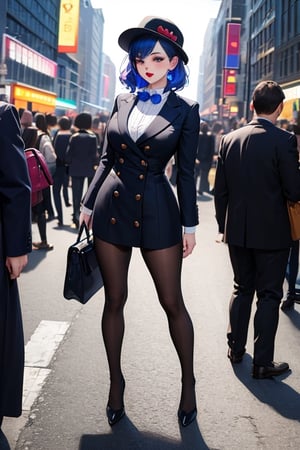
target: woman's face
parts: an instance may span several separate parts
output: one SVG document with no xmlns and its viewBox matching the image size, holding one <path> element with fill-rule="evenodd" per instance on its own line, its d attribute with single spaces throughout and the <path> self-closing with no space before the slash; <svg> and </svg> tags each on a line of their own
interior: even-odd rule
<svg viewBox="0 0 300 450">
<path fill-rule="evenodd" d="M 171 61 L 161 45 L 158 41 L 149 55 L 142 59 L 137 57 L 135 59 L 136 68 L 138 73 L 145 81 L 149 83 L 149 87 L 153 89 L 157 89 L 164 88 L 167 83 L 167 75 L 169 70 L 173 70 L 176 66 L 178 62 L 178 57 L 174 56 Z"/>
</svg>

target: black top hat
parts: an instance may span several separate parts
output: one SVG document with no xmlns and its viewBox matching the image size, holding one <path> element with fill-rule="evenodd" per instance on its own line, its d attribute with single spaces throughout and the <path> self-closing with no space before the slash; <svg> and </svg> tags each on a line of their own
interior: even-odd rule
<svg viewBox="0 0 300 450">
<path fill-rule="evenodd" d="M 160 39 L 162 38 L 172 44 L 176 49 L 179 55 L 182 59 L 185 64 L 189 63 L 188 62 L 188 57 L 182 48 L 184 40 L 182 33 L 176 25 L 168 19 L 155 17 L 151 16 L 146 16 L 141 22 L 137 28 L 131 28 L 123 32 L 119 37 L 118 42 L 121 48 L 128 53 L 130 45 L 133 40 L 143 36 L 151 36 Z"/>
</svg>

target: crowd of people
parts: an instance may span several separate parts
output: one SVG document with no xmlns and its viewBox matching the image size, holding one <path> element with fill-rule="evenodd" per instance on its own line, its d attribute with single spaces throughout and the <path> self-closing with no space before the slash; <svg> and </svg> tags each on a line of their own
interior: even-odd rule
<svg viewBox="0 0 300 450">
<path fill-rule="evenodd" d="M 214 197 L 214 187 L 215 171 L 222 138 L 230 132 L 244 127 L 248 123 L 242 118 L 238 120 L 235 118 L 225 123 L 218 120 L 213 122 L 201 120 L 200 127 L 199 139 L 195 164 L 195 180 L 197 192 L 201 196 L 208 194 Z M 286 271 L 287 289 L 284 295 L 281 307 L 282 311 L 287 311 L 292 310 L 295 304 L 300 304 L 300 289 L 298 277 L 299 271 L 299 241 L 293 241 L 290 248 Z M 276 127 L 293 134 L 296 138 L 298 154 L 300 152 L 300 127 L 297 120 L 277 119 L 273 122 Z M 200 168 L 204 165 L 204 171 Z M 213 174 L 209 171 L 213 168 Z"/>
<path fill-rule="evenodd" d="M 89 113 L 84 112 L 76 115 L 74 119 L 67 116 L 58 116 L 53 113 L 49 114 L 38 112 L 34 114 L 28 110 L 20 110 L 19 112 L 22 135 L 26 149 L 35 148 L 41 152 L 45 159 L 53 179 L 53 185 L 44 189 L 42 193 L 42 201 L 32 208 L 32 221 L 37 223 L 40 238 L 40 242 L 33 242 L 33 249 L 40 250 L 51 250 L 55 247 L 47 240 L 47 222 L 57 219 L 57 227 L 64 227 L 64 222 L 62 200 L 67 208 L 73 206 L 73 219 L 70 226 L 77 229 L 79 225 L 80 202 L 84 193 L 84 183 L 86 179 L 89 184 L 95 173 L 101 154 L 107 117 L 104 113 L 94 117 Z M 69 195 L 69 187 L 71 187 L 72 195 L 72 201 Z"/>
</svg>

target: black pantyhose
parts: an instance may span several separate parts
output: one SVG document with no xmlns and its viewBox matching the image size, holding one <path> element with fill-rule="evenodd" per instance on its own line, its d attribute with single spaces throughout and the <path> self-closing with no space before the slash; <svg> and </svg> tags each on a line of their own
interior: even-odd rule
<svg viewBox="0 0 300 450">
<path fill-rule="evenodd" d="M 166 313 L 171 337 L 179 358 L 182 372 L 182 389 L 180 407 L 188 412 L 195 407 L 195 397 L 193 365 L 193 358 L 194 336 L 192 322 L 184 304 L 181 288 L 182 246 L 181 243 L 172 247 L 159 250 L 151 250 L 141 249 L 141 253 L 154 282 L 160 303 Z M 128 295 L 127 275 L 132 252 L 132 248 L 117 246 L 95 238 L 95 247 L 103 278 L 105 291 L 105 302 L 102 320 L 102 330 L 108 361 L 111 383 L 109 398 L 109 405 L 116 410 L 122 407 L 123 379 L 121 368 L 121 350 L 124 332 L 124 320 L 123 309 Z"/>
</svg>

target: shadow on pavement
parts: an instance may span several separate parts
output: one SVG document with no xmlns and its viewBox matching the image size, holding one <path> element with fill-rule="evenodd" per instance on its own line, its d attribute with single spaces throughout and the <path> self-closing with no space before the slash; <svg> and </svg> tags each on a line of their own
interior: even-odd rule
<svg viewBox="0 0 300 450">
<path fill-rule="evenodd" d="M 282 416 L 294 420 L 300 421 L 300 396 L 298 392 L 283 382 L 283 380 L 291 374 L 291 371 L 281 376 L 263 380 L 256 380 L 251 377 L 251 371 L 252 359 L 250 355 L 246 354 L 241 364 L 235 365 L 233 366 L 233 370 L 236 376 L 255 397 L 260 401 L 268 405 Z"/>
<path fill-rule="evenodd" d="M 69 225 L 66 224 L 60 225 L 57 224 L 52 227 L 53 230 L 62 231 L 66 231 L 70 232 L 74 234 L 78 234 L 79 230 L 80 229 L 74 228 L 73 228 Z"/>
<path fill-rule="evenodd" d="M 112 429 L 112 433 L 101 435 L 83 435 L 80 441 L 79 450 L 189 450 L 193 449 L 202 450 L 209 450 L 203 439 L 196 421 L 186 428 L 181 428 L 181 441 L 176 441 L 160 435 L 144 432 L 140 432 L 126 416 L 121 422 L 115 425 Z"/>
<path fill-rule="evenodd" d="M 24 274 L 33 270 L 46 258 L 47 252 L 46 250 L 34 250 L 29 254 L 28 255 L 28 263 L 23 270 Z"/>
<path fill-rule="evenodd" d="M 293 309 L 289 310 L 284 311 L 284 312 L 288 317 L 293 325 L 293 326 L 299 330 L 300 330 L 300 313 L 297 311 Z"/>
<path fill-rule="evenodd" d="M 197 201 L 204 202 L 209 202 L 213 200 L 213 197 L 211 196 L 206 195 L 202 195 L 198 194 L 197 197 Z"/>
</svg>

